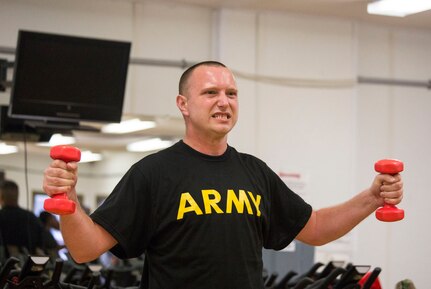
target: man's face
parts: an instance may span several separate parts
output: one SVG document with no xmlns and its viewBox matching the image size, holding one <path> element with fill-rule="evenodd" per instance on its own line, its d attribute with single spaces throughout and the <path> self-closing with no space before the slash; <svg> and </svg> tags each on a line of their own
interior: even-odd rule
<svg viewBox="0 0 431 289">
<path fill-rule="evenodd" d="M 199 134 L 201 136 L 207 136 L 213 138 L 219 138 L 224 137 L 235 126 L 238 116 L 238 103 L 237 88 L 235 80 L 230 70 L 224 67 L 214 66 L 200 66 L 193 71 L 188 81 L 188 86 L 186 92 L 186 109 L 182 112 L 188 119 L 188 131 Z"/>
</svg>

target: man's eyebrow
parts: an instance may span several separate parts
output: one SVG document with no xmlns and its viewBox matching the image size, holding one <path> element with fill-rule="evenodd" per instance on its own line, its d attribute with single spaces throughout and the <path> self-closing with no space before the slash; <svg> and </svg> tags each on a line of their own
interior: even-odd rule
<svg viewBox="0 0 431 289">
<path fill-rule="evenodd" d="M 201 88 L 201 90 L 202 92 L 210 90 L 225 90 L 231 92 L 238 92 L 238 89 L 235 87 L 226 87 L 226 88 L 215 85 L 211 85 L 211 86 Z"/>
<path fill-rule="evenodd" d="M 204 87 L 200 90 L 202 91 L 215 90 L 219 90 L 221 89 L 217 86 L 210 85 L 212 86 Z"/>
</svg>

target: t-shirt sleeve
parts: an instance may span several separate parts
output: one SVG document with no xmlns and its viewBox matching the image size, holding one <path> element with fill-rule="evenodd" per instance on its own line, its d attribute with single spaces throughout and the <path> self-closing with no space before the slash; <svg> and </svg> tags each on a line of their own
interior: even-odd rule
<svg viewBox="0 0 431 289">
<path fill-rule="evenodd" d="M 120 258 L 130 258 L 137 257 L 143 254 L 148 245 L 152 232 L 151 224 L 152 212 L 150 188 L 150 184 L 148 181 L 148 176 L 143 172 L 142 167 L 135 164 L 123 177 L 105 201 L 95 211 L 90 217 L 114 237 L 119 243 L 110 250 L 113 254 Z"/>
<path fill-rule="evenodd" d="M 292 242 L 309 220 L 312 212 L 312 207 L 307 203 L 298 195 L 289 189 L 286 184 L 282 181 L 276 173 L 270 170 L 269 176 L 270 188 L 270 197 L 269 220 L 268 233 L 264 241 L 264 247 L 268 249 L 280 250 L 286 247 L 290 243 Z"/>
</svg>

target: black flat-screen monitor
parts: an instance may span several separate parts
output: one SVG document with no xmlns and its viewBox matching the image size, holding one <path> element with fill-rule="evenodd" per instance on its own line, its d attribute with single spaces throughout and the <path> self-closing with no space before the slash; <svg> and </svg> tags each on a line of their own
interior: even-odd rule
<svg viewBox="0 0 431 289">
<path fill-rule="evenodd" d="M 71 122 L 75 123 L 80 121 L 101 122 L 119 122 L 121 119 L 126 83 L 131 43 L 129 42 L 80 37 L 20 30 L 19 32 L 16 52 L 9 115 L 14 118 L 21 118 L 26 120 Z"/>
</svg>

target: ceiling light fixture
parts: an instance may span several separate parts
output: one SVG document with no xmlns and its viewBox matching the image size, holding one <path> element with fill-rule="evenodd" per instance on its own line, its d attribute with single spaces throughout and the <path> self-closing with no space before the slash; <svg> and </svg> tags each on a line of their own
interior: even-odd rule
<svg viewBox="0 0 431 289">
<path fill-rule="evenodd" d="M 0 144 L 0 153 L 1 155 L 12 154 L 18 152 L 18 147 L 13 145 L 7 145 L 7 144 L 3 142 L 1 143 Z"/>
<path fill-rule="evenodd" d="M 36 145 L 40 146 L 44 146 L 51 147 L 57 145 L 69 145 L 75 143 L 75 138 L 72 136 L 64 136 L 61 134 L 53 134 L 50 139 L 49 142 L 40 142 Z"/>
<path fill-rule="evenodd" d="M 135 119 L 126 120 L 122 121 L 119 123 L 114 123 L 108 124 L 102 127 L 102 132 L 105 133 L 122 134 L 134 132 L 147 129 L 154 128 L 157 124 L 153 121 L 142 121 L 139 119 L 135 118 Z"/>
<path fill-rule="evenodd" d="M 148 139 L 131 143 L 127 145 L 127 150 L 131 152 L 140 152 L 153 151 L 163 149 L 168 147 L 172 145 L 173 143 L 172 141 L 168 140 L 163 140 L 159 138 L 150 138 L 152 139 Z"/>
<path fill-rule="evenodd" d="M 379 1 L 375 1 L 367 5 L 367 10 L 369 14 L 374 14 L 399 17 L 404 17 L 408 15 L 417 13 L 431 9 L 431 0 L 381 0 Z"/>
<path fill-rule="evenodd" d="M 102 159 L 102 155 L 98 153 L 94 153 L 90 151 L 82 151 L 81 154 L 81 158 L 80 163 L 85 163 L 90 162 L 101 161 Z"/>
</svg>

